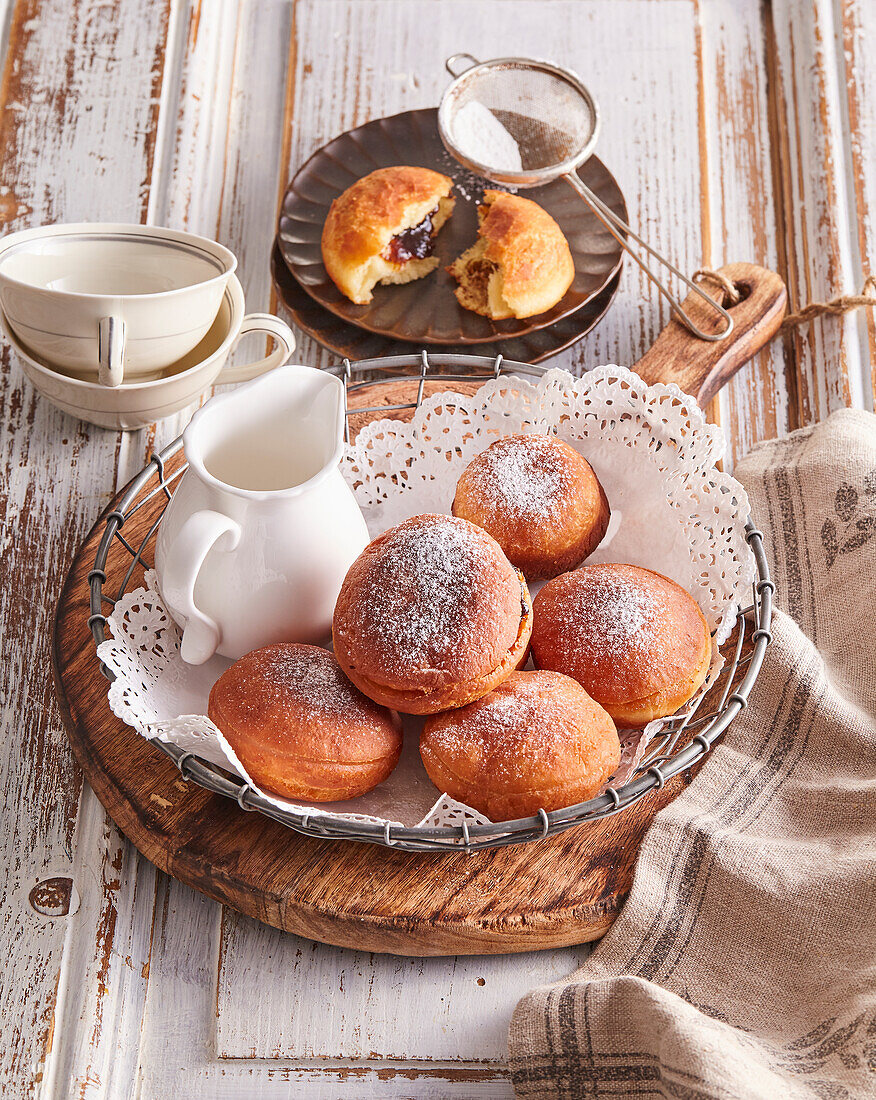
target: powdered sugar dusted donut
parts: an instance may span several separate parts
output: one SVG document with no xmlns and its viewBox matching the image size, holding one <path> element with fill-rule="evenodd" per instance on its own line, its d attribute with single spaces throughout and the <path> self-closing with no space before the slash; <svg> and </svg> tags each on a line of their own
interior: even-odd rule
<svg viewBox="0 0 876 1100">
<path fill-rule="evenodd" d="M 499 439 L 467 465 L 458 483 L 452 508 L 453 514 L 469 520 L 489 532 L 498 541 L 510 561 L 531 580 L 554 577 L 580 564 L 593 551 L 605 535 L 610 515 L 608 501 L 589 463 L 569 445 L 549 436 L 517 435 Z"/>
<path fill-rule="evenodd" d="M 226 738 L 253 779 L 261 788 L 284 797 L 320 802 L 347 799 L 366 793 L 389 776 L 398 761 L 403 741 L 399 717 L 366 697 L 347 680 L 331 653 L 316 646 L 282 642 L 256 650 L 237 660 L 214 684 L 209 697 L 208 714 Z"/>
<path fill-rule="evenodd" d="M 542 808 L 548 811 L 587 800 L 597 794 L 620 763 L 620 742 L 612 719 L 575 680 L 553 671 L 515 672 L 492 692 L 467 706 L 427 719 L 419 747 L 427 773 L 438 788 L 498 822 L 532 815 Z"/>
<path fill-rule="evenodd" d="M 705 680 L 711 659 L 711 640 L 708 626 L 694 599 L 674 581 L 650 570 L 627 564 L 587 565 L 550 581 L 535 598 L 532 655 L 537 666 L 562 672 L 576 679 L 621 727 L 639 727 L 656 718 L 671 715 L 694 695 Z"/>
<path fill-rule="evenodd" d="M 413 517 L 374 540 L 352 565 L 342 586 L 334 614 L 333 629 L 335 655 L 346 674 L 371 699 L 406 713 L 427 714 L 464 704 L 487 693 L 510 674 L 526 654 L 531 628 L 531 603 L 526 583 L 490 535 L 464 520 L 436 513 Z"/>
</svg>

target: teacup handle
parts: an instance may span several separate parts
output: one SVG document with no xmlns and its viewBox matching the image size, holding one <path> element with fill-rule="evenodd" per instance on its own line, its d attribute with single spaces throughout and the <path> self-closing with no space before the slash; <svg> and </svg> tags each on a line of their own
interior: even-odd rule
<svg viewBox="0 0 876 1100">
<path fill-rule="evenodd" d="M 118 317 L 108 316 L 99 320 L 98 343 L 99 366 L 98 379 L 101 385 L 115 388 L 121 385 L 124 378 L 124 361 L 126 337 L 126 329 L 124 320 Z"/>
<path fill-rule="evenodd" d="M 221 629 L 213 619 L 202 612 L 195 604 L 194 593 L 199 573 L 209 552 L 214 546 L 226 550 L 234 550 L 241 537 L 241 526 L 223 514 L 209 509 L 193 513 L 187 518 L 169 548 L 161 577 L 161 586 L 165 599 L 185 621 L 181 645 L 181 655 L 186 664 L 201 665 L 214 654 L 221 641 Z"/>
<path fill-rule="evenodd" d="M 245 335 L 255 332 L 262 332 L 274 338 L 278 345 L 267 357 L 254 362 L 233 366 L 227 366 L 222 369 L 216 380 L 216 384 L 238 383 L 250 380 L 268 371 L 285 364 L 295 349 L 296 343 L 294 334 L 287 324 L 275 316 L 265 313 L 253 313 L 244 317 L 234 347 Z"/>
</svg>

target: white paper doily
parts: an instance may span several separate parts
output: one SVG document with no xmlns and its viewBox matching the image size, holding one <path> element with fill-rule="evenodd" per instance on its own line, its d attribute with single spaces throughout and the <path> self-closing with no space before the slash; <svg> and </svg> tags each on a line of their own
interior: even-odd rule
<svg viewBox="0 0 876 1100">
<path fill-rule="evenodd" d="M 696 598 L 716 640 L 708 687 L 721 668 L 718 646 L 729 636 L 754 576 L 754 561 L 744 536 L 749 503 L 739 482 L 714 468 L 723 453 L 723 433 L 707 423 L 698 405 L 675 386 L 648 386 L 631 371 L 615 366 L 598 368 L 578 380 L 566 371 L 551 370 L 535 383 L 514 376 L 490 380 L 472 396 L 444 392 L 426 398 L 409 423 L 381 419 L 364 426 L 340 465 L 364 513 L 372 537 L 414 514 L 449 511 L 457 480 L 466 464 L 497 437 L 522 432 L 556 435 L 580 451 L 593 466 L 610 502 L 612 518 L 605 540 L 588 561 L 620 561 L 645 566 L 673 578 Z M 123 595 L 107 621 L 112 637 L 98 647 L 98 656 L 116 676 L 107 693 L 112 711 L 145 737 L 162 739 L 235 773 L 259 791 L 218 729 L 205 715 L 209 689 L 230 662 L 218 656 L 199 666 L 185 665 L 179 654 L 180 632 L 162 604 L 155 573 L 149 572 L 144 587 Z M 277 806 L 301 812 L 385 824 L 448 826 L 486 822 L 483 816 L 443 794 L 438 799 L 419 758 L 418 743 L 422 720 L 405 716 L 405 747 L 399 765 L 387 781 L 361 798 L 330 804 L 294 804 L 260 791 Z M 618 787 L 630 778 L 646 745 L 664 724 L 654 721 L 643 734 L 624 735 L 622 764 L 611 782 Z"/>
</svg>

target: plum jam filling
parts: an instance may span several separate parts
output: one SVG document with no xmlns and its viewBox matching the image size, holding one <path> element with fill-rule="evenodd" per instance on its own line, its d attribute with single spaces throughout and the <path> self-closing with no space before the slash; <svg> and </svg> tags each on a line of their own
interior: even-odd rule
<svg viewBox="0 0 876 1100">
<path fill-rule="evenodd" d="M 437 205 L 419 224 L 404 230 L 392 238 L 384 250 L 383 257 L 390 262 L 398 264 L 405 263 L 414 258 L 421 259 L 430 255 L 434 245 L 433 220 L 438 211 Z"/>
</svg>

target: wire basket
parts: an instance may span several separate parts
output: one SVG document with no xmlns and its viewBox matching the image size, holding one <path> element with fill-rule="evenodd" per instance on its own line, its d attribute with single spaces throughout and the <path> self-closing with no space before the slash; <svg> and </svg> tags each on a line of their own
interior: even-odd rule
<svg viewBox="0 0 876 1100">
<path fill-rule="evenodd" d="M 701 760 L 746 704 L 769 642 L 773 592 L 761 534 L 748 520 L 745 537 L 755 558 L 757 578 L 752 587 L 752 603 L 739 612 L 734 633 L 721 649 L 725 662 L 717 680 L 686 715 L 670 720 L 649 745 L 631 780 L 617 789 L 610 787 L 597 797 L 572 806 L 512 821 L 439 827 L 367 823 L 285 810 L 274 806 L 243 780 L 179 747 L 156 740 L 151 743 L 174 761 L 184 779 L 237 802 L 242 810 L 259 812 L 302 834 L 318 838 L 366 842 L 409 851 L 469 852 L 536 840 L 621 812 Z M 185 463 L 168 473 L 166 462 L 183 447 L 180 436 L 153 457 L 128 486 L 114 509 L 105 516 L 105 527 L 88 580 L 90 591 L 89 626 L 96 646 L 105 640 L 106 607 L 113 607 L 126 591 L 138 565 L 149 568 L 148 554 L 160 522 L 159 514 L 136 547 L 123 535 L 124 525 L 136 512 L 162 494 L 170 501 L 171 487 L 186 469 Z M 496 358 L 424 351 L 420 353 L 365 360 L 328 369 L 344 379 L 347 398 L 369 386 L 417 381 L 416 399 L 407 403 L 347 409 L 347 439 L 350 417 L 416 410 L 423 398 L 427 381 L 481 383 L 504 374 L 540 376 L 549 368 Z M 118 591 L 113 596 L 105 590 L 109 557 L 118 553 L 130 559 Z M 111 681 L 114 675 L 102 664 L 101 671 Z"/>
</svg>

